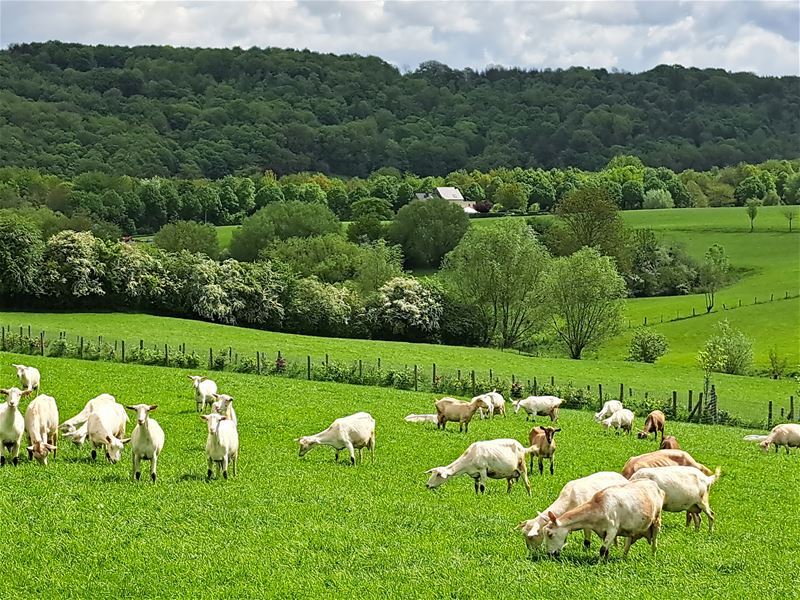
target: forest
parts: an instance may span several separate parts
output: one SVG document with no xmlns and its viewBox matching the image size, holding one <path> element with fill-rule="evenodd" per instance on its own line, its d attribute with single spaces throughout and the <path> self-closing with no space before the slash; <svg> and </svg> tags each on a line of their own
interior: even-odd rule
<svg viewBox="0 0 800 600">
<path fill-rule="evenodd" d="M 461 169 L 487 172 L 499 167 L 600 169 L 620 153 L 638 156 L 645 165 L 681 171 L 796 157 L 800 108 L 797 77 L 760 77 L 753 74 L 663 65 L 639 74 L 580 68 L 538 71 L 494 66 L 483 71 L 455 70 L 432 60 L 405 74 L 380 58 L 267 48 L 200 49 L 163 46 L 126 47 L 49 42 L 14 45 L 0 53 L 0 164 L 37 169 L 66 178 L 90 172 L 146 178 L 218 179 L 231 174 L 251 176 L 272 170 L 277 176 L 307 171 L 345 177 L 365 177 L 382 167 L 423 176 L 442 176 Z"/>
</svg>

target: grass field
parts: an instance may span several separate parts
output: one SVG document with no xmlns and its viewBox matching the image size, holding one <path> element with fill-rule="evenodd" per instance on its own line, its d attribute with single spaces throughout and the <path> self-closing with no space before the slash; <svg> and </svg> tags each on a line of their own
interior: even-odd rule
<svg viewBox="0 0 800 600">
<path fill-rule="evenodd" d="M 702 387 L 703 373 L 695 367 L 663 364 L 652 365 L 608 360 L 575 360 L 552 358 L 537 358 L 486 348 L 470 348 L 425 344 L 313 337 L 248 329 L 181 319 L 122 313 L 16 313 L 0 312 L 0 321 L 14 329 L 31 324 L 34 333 L 44 329 L 50 338 L 57 337 L 59 331 L 88 337 L 102 335 L 107 342 L 125 339 L 129 347 L 137 346 L 141 338 L 150 347 L 167 343 L 175 347 L 185 342 L 188 351 L 194 350 L 206 357 L 210 346 L 216 350 L 230 346 L 241 355 L 253 355 L 258 350 L 274 358 L 280 349 L 284 357 L 304 364 L 308 354 L 316 362 L 322 361 L 326 353 L 334 361 L 362 360 L 367 364 L 374 364 L 380 358 L 384 367 L 419 364 L 421 378 L 430 377 L 433 362 L 437 364 L 437 374 L 451 373 L 461 368 L 463 378 L 473 369 L 486 378 L 491 368 L 495 377 L 510 379 L 512 374 L 523 380 L 537 378 L 540 382 L 555 377 L 557 382 L 571 381 L 580 386 L 603 384 L 607 394 L 617 394 L 621 383 L 633 388 L 640 397 L 646 391 L 666 398 L 674 390 L 679 392 L 680 402 L 685 406 L 688 389 L 694 390 L 696 395 Z M 797 392 L 794 380 L 772 380 L 764 378 L 715 375 L 720 408 L 749 420 L 766 420 L 766 407 L 769 400 L 775 401 L 776 411 L 781 407 L 788 408 L 788 397 Z"/>
<path fill-rule="evenodd" d="M 784 599 L 797 597 L 795 574 L 800 566 L 798 453 L 762 455 L 755 445 L 741 440 L 746 431 L 675 423 L 667 427 L 698 460 L 710 466 L 722 465 L 723 477 L 711 491 L 711 504 L 717 515 L 715 534 L 685 530 L 682 515 L 666 513 L 655 559 L 641 540 L 624 562 L 617 548 L 608 564 L 597 563 L 598 541 L 594 538 L 591 553 L 585 553 L 575 533 L 558 561 L 540 557 L 530 561 L 515 525 L 550 504 L 566 481 L 601 470 L 620 470 L 629 456 L 654 449 L 654 442 L 602 433 L 587 412 L 562 411 L 555 476 L 532 476 L 533 495 L 529 499 L 521 486 L 505 495 L 505 482 L 490 481 L 485 497 L 475 497 L 470 480 L 459 477 L 433 493 L 425 489 L 426 469 L 451 462 L 473 441 L 505 436 L 525 440 L 530 425 L 520 416 L 473 422 L 468 434 L 435 431 L 431 425 L 404 424 L 404 414 L 430 410 L 432 395 L 232 374 L 214 374 L 222 389 L 235 397 L 241 441 L 241 470 L 236 480 L 205 482 L 205 425 L 197 418 L 187 373 L 172 369 L 2 355 L 2 364 L 23 360 L 42 369 L 44 391 L 56 396 L 63 419 L 77 412 L 87 399 L 101 392 L 113 393 L 121 403 L 150 402 L 160 404 L 155 414 L 167 435 L 157 484 L 131 482 L 129 448 L 118 465 L 90 461 L 88 448 L 76 449 L 62 439 L 58 458 L 45 468 L 23 459 L 19 467 L 0 469 L 0 503 L 4 536 L 0 585 L 5 597 L 107 597 L 476 598 L 556 597 L 561 598 L 739 598 Z M 334 418 L 360 410 L 369 411 L 377 420 L 377 464 L 334 464 L 331 449 L 316 449 L 300 460 L 293 437 L 320 431 Z M 0 376 L 2 386 L 16 383 L 9 367 Z"/>
</svg>

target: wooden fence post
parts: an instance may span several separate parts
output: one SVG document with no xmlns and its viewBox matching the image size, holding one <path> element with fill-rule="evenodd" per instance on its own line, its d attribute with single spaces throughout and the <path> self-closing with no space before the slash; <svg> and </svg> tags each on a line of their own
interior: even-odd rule
<svg viewBox="0 0 800 600">
<path fill-rule="evenodd" d="M 363 372 L 362 359 L 359 359 L 358 363 L 359 367 L 359 377 L 361 380 Z"/>
<path fill-rule="evenodd" d="M 307 355 L 307 379 L 311 381 L 311 359 L 310 355 Z"/>
<path fill-rule="evenodd" d="M 533 384 L 533 391 L 534 395 L 538 395 L 538 384 L 537 379 L 538 378 L 534 377 Z"/>
<path fill-rule="evenodd" d="M 30 340 L 31 336 L 31 325 L 28 325 L 28 337 Z"/>
<path fill-rule="evenodd" d="M 598 384 L 598 393 L 599 399 L 602 403 L 603 398 L 602 385 L 603 384 Z"/>
<path fill-rule="evenodd" d="M 80 341 L 79 354 L 79 358 L 83 358 L 83 353 L 84 339 L 81 335 Z"/>
<path fill-rule="evenodd" d="M 432 385 L 435 385 L 436 381 L 436 363 L 432 363 Z"/>
<path fill-rule="evenodd" d="M 121 359 L 124 364 L 125 362 L 125 339 L 121 340 Z"/>
<path fill-rule="evenodd" d="M 43 330 L 40 333 L 40 348 L 41 356 L 44 356 L 45 352 L 44 353 L 45 348 L 44 343 L 44 339 L 45 335 Z"/>
<path fill-rule="evenodd" d="M 552 386 L 556 385 L 554 383 L 554 376 L 551 376 L 551 386 Z"/>
<path fill-rule="evenodd" d="M 256 351 L 256 352 L 257 374 L 261 375 L 261 355 L 260 351 Z"/>
<path fill-rule="evenodd" d="M 773 403 L 770 399 L 768 406 L 768 410 L 767 429 L 771 429 L 772 427 L 773 415 Z"/>
<path fill-rule="evenodd" d="M 472 395 L 474 398 L 476 390 L 475 375 L 475 371 L 473 369 L 471 373 Z"/>
<path fill-rule="evenodd" d="M 688 397 L 688 412 L 691 417 L 693 406 L 692 407 L 693 402 L 692 397 L 693 393 L 692 390 L 689 390 Z"/>
<path fill-rule="evenodd" d="M 142 350 L 143 350 L 143 341 L 141 338 L 139 344 L 139 349 Z"/>
<path fill-rule="evenodd" d="M 493 371 L 490 367 L 489 372 L 489 378 L 490 384 L 492 384 L 494 380 L 493 377 Z"/>
<path fill-rule="evenodd" d="M 673 390 L 672 395 L 672 409 L 673 417 L 674 419 L 677 414 L 677 391 Z"/>
<path fill-rule="evenodd" d="M 622 402 L 624 398 L 624 384 L 622 383 L 620 383 L 620 388 L 619 401 Z"/>
<path fill-rule="evenodd" d="M 213 367 L 213 349 L 211 348 L 209 348 L 209 360 L 208 367 L 210 371 Z"/>
<path fill-rule="evenodd" d="M 378 357 L 377 362 L 377 367 L 380 372 L 381 369 L 381 359 L 382 358 Z"/>
<path fill-rule="evenodd" d="M 325 367 L 328 368 L 329 364 L 329 356 L 327 352 L 325 355 Z"/>
<path fill-rule="evenodd" d="M 164 350 L 165 366 L 168 366 L 169 364 L 168 346 L 166 343 L 164 346 Z"/>
<path fill-rule="evenodd" d="M 414 365 L 414 390 L 418 392 L 418 368 L 416 362 Z"/>
<path fill-rule="evenodd" d="M 790 421 L 794 420 L 795 416 L 794 405 L 794 397 L 790 395 L 790 408 L 788 418 L 789 422 Z"/>
</svg>

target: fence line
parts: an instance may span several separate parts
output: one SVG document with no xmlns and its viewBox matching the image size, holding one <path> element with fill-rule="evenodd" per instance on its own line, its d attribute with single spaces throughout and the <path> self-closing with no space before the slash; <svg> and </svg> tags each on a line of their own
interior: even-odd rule
<svg viewBox="0 0 800 600">
<path fill-rule="evenodd" d="M 663 391 L 638 390 L 619 382 L 619 394 L 604 392 L 603 383 L 596 383 L 597 395 L 592 394 L 593 385 L 577 385 L 571 380 L 557 382 L 555 376 L 528 379 L 526 384 L 514 373 L 503 379 L 490 367 L 482 374 L 477 370 L 450 369 L 449 373 L 433 362 L 429 377 L 420 364 L 387 366 L 379 357 L 373 361 L 358 359 L 336 363 L 326 354 L 318 360 L 308 354 L 303 361 L 289 361 L 281 351 L 270 353 L 254 350 L 253 357 L 235 352 L 231 346 L 217 351 L 209 347 L 207 363 L 194 349 L 188 354 L 185 342 L 175 348 L 166 343 L 147 343 L 142 339 L 130 349 L 124 340 L 115 340 L 111 343 L 98 336 L 97 341 L 75 334 L 73 344 L 66 332 L 60 331 L 57 338 L 50 338 L 44 330 L 34 333 L 31 327 L 19 326 L 19 334 L 13 333 L 11 326 L 0 326 L 0 350 L 22 354 L 139 364 L 281 376 L 300 379 L 318 380 L 465 396 L 472 396 L 495 389 L 512 398 L 520 398 L 528 395 L 551 394 L 564 398 L 564 408 L 598 409 L 606 399 L 617 398 L 642 416 L 655 409 L 661 409 L 673 420 L 734 425 L 769 429 L 776 422 L 772 399 L 768 403 L 766 420 L 757 422 L 739 418 L 718 409 L 716 388 L 713 384 L 706 399 L 701 391 L 694 403 L 694 390 L 688 389 L 686 411 L 678 400 L 678 390 Z M 800 421 L 800 410 L 795 411 L 794 396 L 789 396 L 788 410 L 780 406 L 780 421 Z"/>
</svg>

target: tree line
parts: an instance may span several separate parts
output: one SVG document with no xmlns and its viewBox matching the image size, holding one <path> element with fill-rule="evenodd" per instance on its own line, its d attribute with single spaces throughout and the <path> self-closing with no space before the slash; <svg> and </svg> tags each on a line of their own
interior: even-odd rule
<svg viewBox="0 0 800 600">
<path fill-rule="evenodd" d="M 665 167 L 646 167 L 638 157 L 620 154 L 598 171 L 584 171 L 574 168 L 544 170 L 536 168 L 504 167 L 483 171 L 456 170 L 441 177 L 424 177 L 384 167 L 365 177 L 337 178 L 318 172 L 303 172 L 280 176 L 270 171 L 252 176 L 227 175 L 219 179 L 138 178 L 92 171 L 67 178 L 40 170 L 9 166 L 0 168 L 0 208 L 24 209 L 49 222 L 50 233 L 58 229 L 92 230 L 101 237 L 118 238 L 125 234 L 153 233 L 167 223 L 182 220 L 216 224 L 238 224 L 266 206 L 288 201 L 327 206 L 340 221 L 359 221 L 360 234 L 375 237 L 376 222 L 390 220 L 419 194 L 431 194 L 437 186 L 456 186 L 480 213 L 521 214 L 552 210 L 574 190 L 584 187 L 603 188 L 619 209 L 723 206 L 744 206 L 749 202 L 767 204 L 800 204 L 800 160 L 771 160 L 755 165 L 743 164 L 701 172 L 690 170 L 677 173 Z"/>
<path fill-rule="evenodd" d="M 661 65 L 639 75 L 578 67 L 543 71 L 498 67 L 457 70 L 432 60 L 405 74 L 378 57 L 342 56 L 273 48 L 202 49 L 198 48 L 93 46 L 54 42 L 13 45 L 0 52 L 0 138 L 11 142 L 0 147 L 0 163 L 39 169 L 65 177 L 92 171 L 145 178 L 219 179 L 229 174 L 256 175 L 270 169 L 280 175 L 305 171 L 364 178 L 383 166 L 427 176 L 441 176 L 460 169 L 486 172 L 507 165 L 547 169 L 573 167 L 596 171 L 618 154 L 635 154 L 648 165 L 704 171 L 720 166 L 797 156 L 799 102 L 797 77 L 760 77 L 753 74 Z"/>
</svg>

